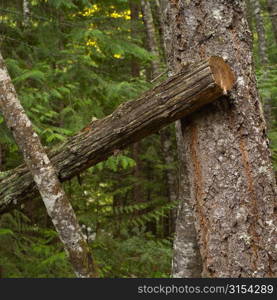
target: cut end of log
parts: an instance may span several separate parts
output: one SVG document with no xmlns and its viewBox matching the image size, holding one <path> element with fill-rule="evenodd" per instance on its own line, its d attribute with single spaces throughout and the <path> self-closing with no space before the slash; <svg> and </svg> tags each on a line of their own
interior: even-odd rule
<svg viewBox="0 0 277 300">
<path fill-rule="evenodd" d="M 215 80 L 216 84 L 222 88 L 224 94 L 226 95 L 229 90 L 233 87 L 235 81 L 235 77 L 233 72 L 230 67 L 223 59 L 223 58 L 215 56 L 213 56 L 209 58 L 209 64 Z"/>
</svg>

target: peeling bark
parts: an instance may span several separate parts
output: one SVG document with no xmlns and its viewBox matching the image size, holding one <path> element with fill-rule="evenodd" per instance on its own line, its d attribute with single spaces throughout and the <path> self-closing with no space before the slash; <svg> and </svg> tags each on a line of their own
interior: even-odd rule
<svg viewBox="0 0 277 300">
<path fill-rule="evenodd" d="M 68 200 L 60 182 L 57 177 L 56 172 L 43 148 L 38 136 L 35 132 L 29 119 L 19 101 L 5 65 L 2 57 L 0 53 L 0 107 L 8 127 L 12 132 L 16 142 L 23 154 L 25 162 L 32 175 L 50 217 L 68 254 L 77 277 L 96 277 L 96 272 L 88 246 L 85 241 L 80 228 L 78 224 L 73 210 Z"/>
<path fill-rule="evenodd" d="M 123 104 L 112 114 L 103 119 L 94 121 L 66 142 L 50 152 L 49 156 L 52 163 L 56 168 L 58 176 L 61 181 L 67 180 L 75 176 L 84 170 L 112 155 L 115 150 L 122 149 L 146 136 L 158 131 L 163 127 L 176 120 L 189 114 L 219 97 L 232 87 L 228 79 L 232 74 L 217 65 L 216 61 L 222 62 L 225 67 L 229 70 L 227 66 L 221 60 L 212 58 L 193 65 L 188 69 L 179 74 L 170 78 L 153 89 L 147 92 L 138 99 L 134 101 L 130 101 Z M 0 173 L 0 213 L 6 211 L 19 204 L 35 196 L 37 192 L 32 177 L 25 166 L 23 165 L 13 170 Z"/>
<path fill-rule="evenodd" d="M 174 245 L 172 267 L 172 278 L 197 278 L 201 277 L 202 265 L 201 257 L 197 240 L 195 226 L 195 221 L 192 207 L 191 206 L 189 184 L 188 171 L 186 165 L 185 151 L 186 151 L 181 129 L 181 121 L 176 121 L 176 132 L 179 167 L 179 187 L 178 194 L 179 204 L 176 225 L 176 235 L 174 241 Z"/>
<path fill-rule="evenodd" d="M 266 136 L 266 128 L 258 95 L 252 61 L 252 44 L 251 35 L 246 22 L 244 2 L 237 0 L 232 1 L 224 0 L 191 1 L 169 0 L 170 7 L 167 13 L 169 18 L 168 24 L 171 38 L 169 52 L 169 64 L 173 66 L 173 72 L 178 72 L 182 63 L 191 62 L 212 55 L 220 55 L 231 65 L 237 79 L 235 89 L 231 91 L 230 96 L 224 96 L 210 105 L 201 109 L 182 122 L 182 134 L 185 146 L 186 159 L 189 175 L 191 204 L 194 210 L 198 238 L 203 264 L 203 277 L 277 277 L 276 186 L 270 159 L 270 153 Z M 183 264 L 181 259 L 178 263 Z"/>
</svg>

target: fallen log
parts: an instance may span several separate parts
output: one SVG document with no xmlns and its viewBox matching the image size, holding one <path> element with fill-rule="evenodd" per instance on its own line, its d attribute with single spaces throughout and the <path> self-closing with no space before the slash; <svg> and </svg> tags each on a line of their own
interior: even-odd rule
<svg viewBox="0 0 277 300">
<path fill-rule="evenodd" d="M 105 159 L 129 145 L 159 130 L 163 127 L 178 119 L 185 117 L 207 104 L 226 94 L 233 86 L 235 79 L 230 67 L 219 57 L 212 57 L 188 67 L 142 95 L 136 100 L 123 103 L 110 115 L 102 119 L 93 122 L 65 142 L 49 153 L 49 157 L 57 172 L 59 178 L 62 182 L 70 179 L 90 167 Z M 14 169 L 0 174 L 0 213 L 5 212 L 29 199 L 35 197 L 38 193 L 30 173 L 24 164 Z"/>
</svg>

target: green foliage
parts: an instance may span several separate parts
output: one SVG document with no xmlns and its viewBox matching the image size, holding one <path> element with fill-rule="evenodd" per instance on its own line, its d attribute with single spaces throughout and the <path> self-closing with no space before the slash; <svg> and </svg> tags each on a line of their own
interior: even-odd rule
<svg viewBox="0 0 277 300">
<path fill-rule="evenodd" d="M 0 254 L 0 265 L 2 269 L 3 277 L 20 278 L 24 277 L 39 278 L 64 277 L 73 277 L 72 269 L 58 240 L 57 234 L 53 229 L 41 228 L 36 225 L 31 224 L 30 220 L 23 214 L 15 210 L 14 212 L 5 214 L 0 217 Z"/>
<path fill-rule="evenodd" d="M 119 278 L 133 278 L 137 277 L 142 278 L 154 278 L 169 277 L 171 266 L 171 253 L 172 243 L 166 239 L 157 240 L 150 234 L 143 234 L 134 230 L 133 235 L 128 237 L 127 233 L 124 238 L 113 238 L 107 233 L 101 232 L 92 245 L 93 251 L 96 255 L 101 272 L 100 277 Z"/>
<path fill-rule="evenodd" d="M 150 87 L 145 75 L 152 56 L 144 47 L 143 23 L 141 19 L 136 22 L 137 36 L 131 35 L 131 21 L 128 1 L 124 0 L 109 1 L 66 0 L 32 0 L 30 8 L 31 12 L 29 26 L 23 26 L 23 14 L 14 1 L 6 2 L 0 11 L 3 16 L 0 31 L 2 37 L 1 50 L 17 92 L 24 107 L 43 143 L 50 148 L 81 129 L 92 119 L 99 119 L 110 113 L 121 103 L 136 97 Z M 79 180 L 74 179 L 64 185 L 81 224 L 96 234 L 96 240 L 91 244 L 100 267 L 102 277 L 164 277 L 170 275 L 171 245 L 163 231 L 164 223 L 170 211 L 177 204 L 168 202 L 163 181 L 166 168 L 161 158 L 161 153 L 152 148 L 159 147 L 158 137 L 152 137 L 142 144 L 140 172 L 150 174 L 148 179 L 144 175 L 138 179 L 133 172 L 138 167 L 130 149 L 115 155 L 84 172 Z M 52 225 L 46 222 L 45 209 L 41 203 L 36 202 L 35 207 L 24 207 L 21 214 L 17 211 L 0 217 L 0 241 L 0 266 L 3 270 L 3 277 L 73 277 L 73 272 Z M 0 114 L 0 142 L 4 155 L 4 169 L 15 167 L 21 162 L 22 158 Z M 140 184 L 143 198 L 140 203 L 134 202 L 133 195 L 134 186 Z M 140 65 L 141 76 L 134 78 L 130 77 L 133 60 Z M 157 229 L 157 233 L 154 237 L 150 232 Z M 146 199 L 151 193 L 151 201 Z M 156 163 L 161 167 L 155 168 Z"/>
<path fill-rule="evenodd" d="M 24 26 L 21 1 L 10 1 L 2 0 L 0 8 L 0 40 L 1 50 L 17 92 L 24 107 L 43 143 L 50 148 L 77 132 L 92 120 L 101 118 L 112 112 L 122 102 L 135 98 L 150 87 L 147 77 L 152 56 L 145 48 L 145 31 L 141 17 L 137 20 L 130 21 L 129 0 L 30 0 L 30 21 L 28 26 Z M 100 270 L 101 277 L 169 277 L 172 252 L 172 230 L 170 230 L 170 216 L 177 203 L 169 202 L 166 172 L 170 170 L 177 170 L 175 163 L 166 164 L 159 135 L 152 135 L 139 143 L 136 149 L 131 148 L 120 152 L 115 149 L 113 156 L 82 173 L 79 177 L 67 182 L 64 186 L 88 240 Z M 0 269 L 3 277 L 74 277 L 71 266 L 54 229 L 46 214 L 44 205 L 38 199 L 29 199 L 25 206 L 12 212 L 0 215 Z M 263 103 L 269 98 L 271 102 L 272 114 L 269 135 L 275 169 L 277 171 L 277 132 L 276 128 L 277 112 L 277 49 L 272 31 L 270 20 L 265 12 L 265 26 L 268 45 L 267 53 L 269 58 L 269 66 L 261 66 L 257 51 L 257 35 L 254 31 L 254 51 L 257 70 L 257 80 Z M 1 171 L 16 167 L 23 161 L 10 132 L 6 127 L 0 113 L 0 140 L 2 164 Z M 140 68 L 140 75 L 134 78 L 130 75 L 134 62 Z M 174 128 L 170 128 L 171 134 L 171 143 L 175 146 Z M 170 155 L 176 157 L 176 147 L 172 147 Z M 7 173 L 0 171 L 0 179 Z M 265 11 L 265 0 L 262 4 Z M 154 16 L 157 24 L 158 17 Z"/>
</svg>

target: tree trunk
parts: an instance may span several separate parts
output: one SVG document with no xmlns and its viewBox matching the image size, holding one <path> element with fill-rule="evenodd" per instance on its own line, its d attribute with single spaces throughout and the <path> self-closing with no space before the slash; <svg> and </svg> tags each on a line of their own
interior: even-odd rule
<svg viewBox="0 0 277 300">
<path fill-rule="evenodd" d="M 171 168 L 174 162 L 173 149 L 170 134 L 169 128 L 165 128 L 160 131 L 160 136 L 161 148 L 164 162 L 168 166 L 165 171 L 166 173 L 166 180 L 168 195 L 169 202 L 174 203 L 176 200 L 176 179 L 174 170 Z M 143 17 L 145 21 L 146 33 L 147 33 L 148 47 L 153 55 L 157 56 L 159 53 L 157 40 L 155 34 L 155 28 L 150 4 L 149 1 L 147 6 L 143 0 L 144 4 L 142 5 L 143 9 Z M 175 229 L 176 210 L 174 209 L 170 211 L 167 225 L 169 234 L 173 233 Z M 157 74 L 159 70 L 158 66 L 162 63 L 161 62 L 160 55 L 157 58 L 157 65 L 152 63 L 152 74 Z M 158 9 L 158 17 L 161 23 L 161 28 L 163 29 L 162 17 L 162 13 L 159 1 L 157 0 L 156 5 Z M 162 29 L 162 41 L 164 40 L 163 37 L 164 33 Z"/>
<path fill-rule="evenodd" d="M 138 30 L 137 25 L 138 27 L 139 14 L 140 8 L 138 4 L 135 0 L 129 0 L 129 4 L 131 16 L 131 37 L 132 39 L 136 39 L 138 35 Z M 140 73 L 140 67 L 138 62 L 136 58 L 134 57 L 132 57 L 131 64 L 131 73 L 132 77 L 139 77 Z"/>
<path fill-rule="evenodd" d="M 253 33 L 253 10 L 251 5 L 251 1 L 253 0 L 246 0 L 246 16 L 248 23 L 249 28 L 252 33 Z"/>
<path fill-rule="evenodd" d="M 214 57 L 191 66 L 191 68 L 170 78 L 146 93 L 136 100 L 127 102 L 118 107 L 114 113 L 101 120 L 94 121 L 66 142 L 50 152 L 49 156 L 57 171 L 58 177 L 63 181 L 70 179 L 84 170 L 114 154 L 116 150 L 122 149 L 146 136 L 158 131 L 163 127 L 180 118 L 188 115 L 206 104 L 211 102 L 225 93 L 233 86 L 233 75 L 222 59 Z M 36 191 L 31 175 L 23 164 L 12 171 L 0 172 L 0 212 L 4 212 L 36 195 Z"/>
<path fill-rule="evenodd" d="M 4 170 L 3 169 L 3 148 L 1 144 L 0 145 L 0 171 Z"/>
<path fill-rule="evenodd" d="M 158 21 L 159 25 L 159 35 L 160 33 L 162 47 L 160 48 L 163 48 L 163 39 L 164 33 L 163 20 L 163 16 L 161 4 L 159 0 L 155 0 L 155 5 L 157 16 Z"/>
<path fill-rule="evenodd" d="M 276 245 L 277 239 L 274 208 L 276 186 L 271 164 L 265 124 L 257 91 L 254 71 L 252 64 L 252 41 L 245 17 L 245 7 L 243 1 L 216 0 L 194 1 L 170 0 L 168 29 L 171 33 L 171 46 L 169 50 L 169 64 L 175 67 L 173 71 L 178 72 L 182 63 L 191 62 L 212 55 L 221 55 L 233 67 L 237 79 L 235 89 L 231 91 L 230 96 L 224 96 L 208 107 L 203 108 L 182 122 L 181 132 L 184 140 L 186 157 L 190 183 L 190 197 L 196 220 L 196 227 L 203 264 L 203 277 L 277 277 L 277 253 Z M 183 259 L 177 262 L 182 269 Z"/>
<path fill-rule="evenodd" d="M 136 165 L 134 169 L 134 177 L 136 178 L 136 182 L 134 183 L 133 192 L 133 199 L 134 203 L 135 203 L 144 202 L 143 191 L 141 184 L 142 171 L 141 173 L 142 165 L 142 163 L 139 156 L 140 152 L 140 142 L 139 142 L 132 144 L 132 152 L 133 158 L 136 162 Z M 129 3 L 131 15 L 131 35 L 132 39 L 136 39 L 138 36 L 137 23 L 138 25 L 139 17 L 140 7 L 137 1 L 131 0 L 129 0 Z M 140 74 L 140 66 L 137 60 L 134 56 L 131 62 L 131 74 L 133 78 L 139 78 Z"/>
<path fill-rule="evenodd" d="M 272 27 L 273 32 L 276 44 L 277 44 L 277 1 L 275 0 L 267 0 L 267 8 L 270 16 Z"/>
<path fill-rule="evenodd" d="M 69 255 L 70 260 L 77 277 L 95 277 L 96 273 L 91 256 L 89 252 L 89 248 L 84 239 L 76 219 L 74 212 L 58 179 L 56 172 L 43 148 L 38 136 L 33 129 L 32 125 L 18 99 L 1 54 L 0 55 L 0 108 L 4 116 L 7 125 L 12 132 L 16 142 L 21 150 L 23 154 L 25 162 L 32 175 L 48 212 L 63 244 Z"/>
<path fill-rule="evenodd" d="M 202 266 L 201 265 L 201 259 L 199 247 L 197 239 L 193 211 L 190 200 L 189 187 L 188 170 L 186 165 L 184 145 L 181 128 L 181 120 L 175 121 L 178 156 L 179 170 L 179 178 L 178 199 L 179 203 L 175 225 L 174 249 L 173 253 L 172 270 L 172 277 L 177 278 L 197 278 L 201 277 Z M 171 43 L 170 16 L 170 6 L 164 6 L 163 17 L 164 39 L 165 53 L 169 59 L 171 48 Z M 177 70 L 174 70 L 174 65 L 172 60 L 168 60 L 167 64 L 168 68 L 169 74 L 173 74 Z"/>
<path fill-rule="evenodd" d="M 258 38 L 259 59 L 263 73 L 263 77 L 265 81 L 268 77 L 268 69 L 267 71 L 268 63 L 267 49 L 266 42 L 264 24 L 263 19 L 261 13 L 261 6 L 259 0 L 251 0 L 254 11 L 255 21 Z M 266 96 L 263 100 L 264 104 L 264 113 L 267 125 L 267 128 L 270 128 L 271 121 L 272 105 L 272 100 L 270 97 Z"/>
<path fill-rule="evenodd" d="M 261 8 L 259 0 L 251 0 L 252 7 L 253 5 L 255 19 L 256 29 L 258 37 L 258 41 L 259 57 L 260 62 L 262 66 L 266 66 L 268 63 L 268 59 L 266 51 L 267 50 L 264 25 L 263 19 L 261 13 Z"/>
<path fill-rule="evenodd" d="M 23 0 L 22 7 L 23 5 L 23 26 L 26 27 L 29 25 L 30 21 L 30 9 L 29 0 Z"/>
<path fill-rule="evenodd" d="M 174 156 L 174 150 L 173 145 L 171 139 L 171 133 L 170 128 L 167 127 L 160 131 L 161 148 L 163 156 L 164 163 L 166 164 L 165 174 L 166 180 L 166 185 L 168 193 L 168 199 L 170 203 L 172 203 L 176 202 L 177 198 L 177 194 L 176 189 L 177 188 L 176 171 L 173 166 L 175 161 Z M 176 209 L 172 209 L 169 213 L 169 224 L 168 233 L 171 234 L 175 232 L 175 224 L 177 213 Z"/>
<path fill-rule="evenodd" d="M 176 132 L 179 167 L 179 187 L 178 194 L 179 204 L 176 224 L 172 268 L 172 277 L 177 278 L 197 278 L 201 277 L 202 265 L 201 257 L 196 237 L 195 222 L 190 200 L 190 196 L 188 172 L 185 159 L 185 147 L 182 135 L 181 126 L 181 121 L 176 121 Z"/>
<path fill-rule="evenodd" d="M 150 3 L 148 0 L 141 0 L 141 3 L 143 18 L 145 24 L 147 37 L 147 41 L 150 52 L 152 53 L 154 57 L 151 62 L 151 66 L 152 70 L 151 79 L 155 78 L 157 75 L 159 71 L 159 53 L 155 34 L 155 30 L 153 18 Z"/>
</svg>

